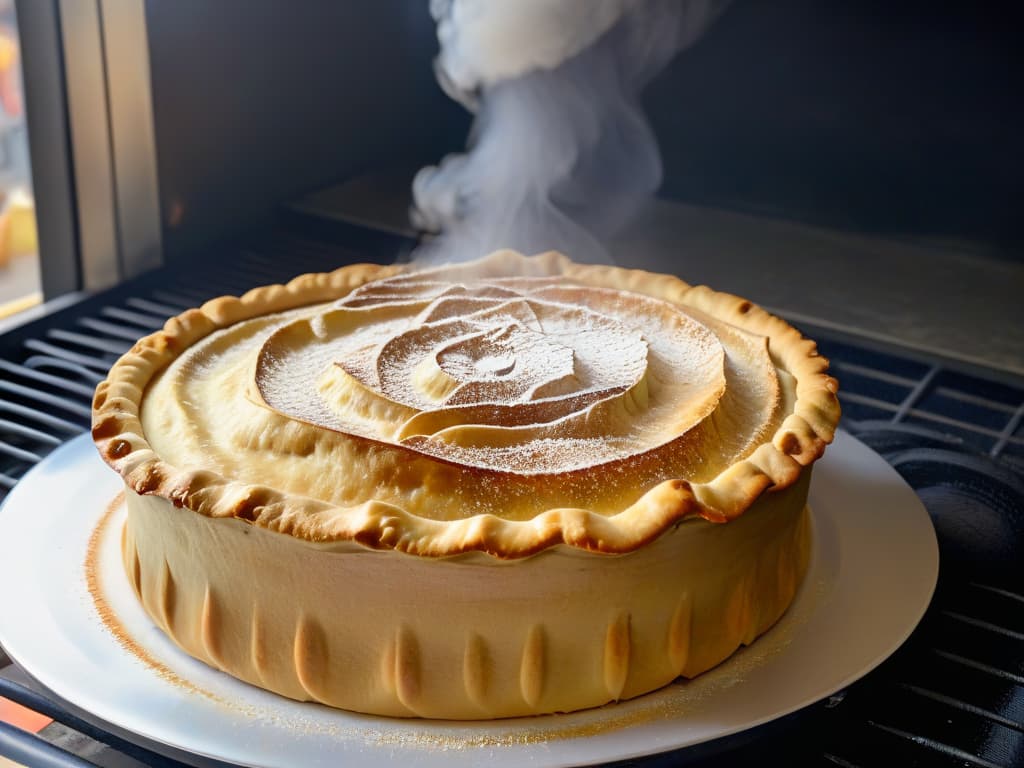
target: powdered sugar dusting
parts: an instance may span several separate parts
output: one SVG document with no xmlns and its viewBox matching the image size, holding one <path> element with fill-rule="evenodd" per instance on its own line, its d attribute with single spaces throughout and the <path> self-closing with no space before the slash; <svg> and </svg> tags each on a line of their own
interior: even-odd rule
<svg viewBox="0 0 1024 768">
<path fill-rule="evenodd" d="M 518 474 L 560 473 L 615 461 L 655 449 L 679 438 L 713 411 L 724 389 L 724 350 L 714 334 L 680 307 L 643 295 L 570 283 L 550 276 L 475 278 L 458 267 L 398 276 L 363 286 L 316 318 L 303 318 L 274 332 L 263 346 L 256 370 L 256 382 L 267 404 L 287 415 L 340 431 L 400 445 L 456 464 Z"/>
</svg>

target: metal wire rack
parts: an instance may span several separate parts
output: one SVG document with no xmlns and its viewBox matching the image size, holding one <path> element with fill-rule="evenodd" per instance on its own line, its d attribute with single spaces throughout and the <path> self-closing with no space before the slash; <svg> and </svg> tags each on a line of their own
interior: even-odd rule
<svg viewBox="0 0 1024 768">
<path fill-rule="evenodd" d="M 1007 767 L 1024 765 L 1024 596 L 1018 563 L 1024 550 L 1024 382 L 979 372 L 966 372 L 898 350 L 873 348 L 812 329 L 840 382 L 845 426 L 885 456 L 918 491 L 932 515 L 941 541 L 943 562 L 939 588 L 925 620 L 905 646 L 879 669 L 838 695 L 774 724 L 708 749 L 635 761 L 647 765 L 729 765 L 770 756 L 787 764 L 856 767 L 897 765 Z M 166 318 L 213 297 L 368 258 L 364 246 L 356 251 L 308 234 L 275 230 L 190 270 L 166 270 L 81 303 L 0 338 L 0 497 L 54 448 L 88 428 L 92 391 L 110 365 L 139 337 L 161 327 Z M 0 753 L 33 766 L 175 766 L 183 764 L 78 717 L 19 670 L 0 650 L 0 694 L 55 719 L 37 737 L 0 722 Z M 983 513 L 997 518 L 1014 536 L 990 546 L 973 531 Z"/>
</svg>

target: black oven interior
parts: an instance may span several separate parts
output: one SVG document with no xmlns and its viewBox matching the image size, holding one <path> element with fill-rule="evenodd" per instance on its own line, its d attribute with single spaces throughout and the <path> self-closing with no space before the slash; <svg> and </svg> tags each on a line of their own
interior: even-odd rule
<svg viewBox="0 0 1024 768">
<path fill-rule="evenodd" d="M 932 4 L 861 3 L 842 10 L 802 0 L 771 4 L 736 2 L 709 33 L 651 84 L 643 98 L 665 162 L 659 207 L 623 238 L 619 259 L 742 290 L 744 271 L 773 278 L 752 280 L 759 297 L 817 339 L 842 384 L 843 426 L 884 456 L 916 490 L 932 516 L 942 549 L 939 587 L 926 617 L 907 643 L 881 667 L 840 693 L 770 725 L 696 749 L 631 761 L 629 765 L 734 765 L 766 758 L 777 764 L 836 766 L 1014 766 L 1024 764 L 1024 376 L 1021 312 L 1019 193 L 1021 105 L 1013 96 L 1015 52 L 1007 17 L 995 9 L 937 8 Z M 0 487 L 3 494 L 50 451 L 88 428 L 91 391 L 116 357 L 169 316 L 212 297 L 355 261 L 406 258 L 417 242 L 407 217 L 411 173 L 462 147 L 470 118 L 435 85 L 430 63 L 437 46 L 426 3 L 295 4 L 285 13 L 272 1 L 215 4 L 190 0 L 146 5 L 164 266 L 40 316 L 0 335 Z M 180 765 L 153 744 L 125 740 L 42 689 L 0 651 L 0 694 L 55 719 L 36 737 L 0 723 L 0 754 L 30 765 Z M 858 273 L 877 245 L 888 258 L 906 259 L 899 278 L 907 327 L 897 329 L 887 307 L 866 307 L 889 277 L 870 273 L 857 285 L 836 286 L 837 277 Z M 935 303 L 934 259 L 959 266 L 968 291 L 958 297 L 962 314 Z M 787 256 L 765 245 L 782 237 L 795 255 L 817 243 L 797 276 Z M 803 290 L 779 287 L 801 279 L 811 284 Z"/>
</svg>

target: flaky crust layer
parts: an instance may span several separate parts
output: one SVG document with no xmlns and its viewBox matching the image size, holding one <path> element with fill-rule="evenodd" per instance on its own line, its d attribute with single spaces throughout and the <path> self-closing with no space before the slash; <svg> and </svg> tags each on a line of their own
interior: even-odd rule
<svg viewBox="0 0 1024 768">
<path fill-rule="evenodd" d="M 167 463 L 149 446 L 140 421 L 141 401 L 149 383 L 187 348 L 215 332 L 247 319 L 338 299 L 367 282 L 398 274 L 402 268 L 355 264 L 326 274 L 304 275 L 284 285 L 258 288 L 239 298 L 222 297 L 167 321 L 164 329 L 141 340 L 113 366 L 107 380 L 99 384 L 94 401 L 93 437 L 102 456 L 136 494 L 161 496 L 174 504 L 211 518 L 235 518 L 310 542 L 354 542 L 373 549 L 391 549 L 426 557 L 443 557 L 479 551 L 500 559 L 523 558 L 560 545 L 598 553 L 629 553 L 651 542 L 684 519 L 695 517 L 723 523 L 744 513 L 762 494 L 791 487 L 831 442 L 839 417 L 835 380 L 827 375 L 827 361 L 818 355 L 815 344 L 780 319 L 742 299 L 703 287 L 692 287 L 679 279 L 637 270 L 575 264 L 559 254 L 549 253 L 527 259 L 511 252 L 507 257 L 542 275 L 562 276 L 585 285 L 631 291 L 689 307 L 766 339 L 773 364 L 796 378 L 796 396 L 790 412 L 769 440 L 707 482 L 695 483 L 683 478 L 666 478 L 632 505 L 611 516 L 580 508 L 549 509 L 527 520 L 512 520 L 484 513 L 457 520 L 433 520 L 411 514 L 395 505 L 371 500 L 353 507 L 341 507 L 201 470 L 187 470 Z"/>
</svg>

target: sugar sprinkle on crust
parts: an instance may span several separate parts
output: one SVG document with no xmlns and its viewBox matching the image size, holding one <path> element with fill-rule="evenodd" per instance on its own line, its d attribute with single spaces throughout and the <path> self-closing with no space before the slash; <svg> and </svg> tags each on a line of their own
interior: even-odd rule
<svg viewBox="0 0 1024 768">
<path fill-rule="evenodd" d="M 213 472 L 181 469 L 162 460 L 148 444 L 140 420 L 141 399 L 149 382 L 188 347 L 216 331 L 251 318 L 338 299 L 366 283 L 399 274 L 404 267 L 358 264 L 327 273 L 302 275 L 287 284 L 256 288 L 239 298 L 223 296 L 168 320 L 163 329 L 140 340 L 111 369 L 106 380 L 98 385 L 93 404 L 93 438 L 102 457 L 136 493 L 157 495 L 204 516 L 234 518 L 314 543 L 351 541 L 373 549 L 391 549 L 428 558 L 480 551 L 499 559 L 518 559 L 561 545 L 596 553 L 621 554 L 639 549 L 684 519 L 696 517 L 723 523 L 742 514 L 761 494 L 785 488 L 798 481 L 802 469 L 817 461 L 833 438 L 839 417 L 836 380 L 828 375 L 828 363 L 798 331 L 745 299 L 640 270 L 574 264 L 561 254 L 550 252 L 527 258 L 510 252 L 489 257 L 516 259 L 541 275 L 562 275 L 587 285 L 637 291 L 694 309 L 747 331 L 767 337 L 772 361 L 796 379 L 796 398 L 792 410 L 772 436 L 747 456 L 704 484 L 682 479 L 666 479 L 624 510 L 608 517 L 586 509 L 553 508 L 527 520 L 509 520 L 491 514 L 455 520 L 433 520 L 413 515 L 394 505 L 372 500 L 348 508 L 284 493 L 269 487 L 239 482 Z"/>
</svg>

